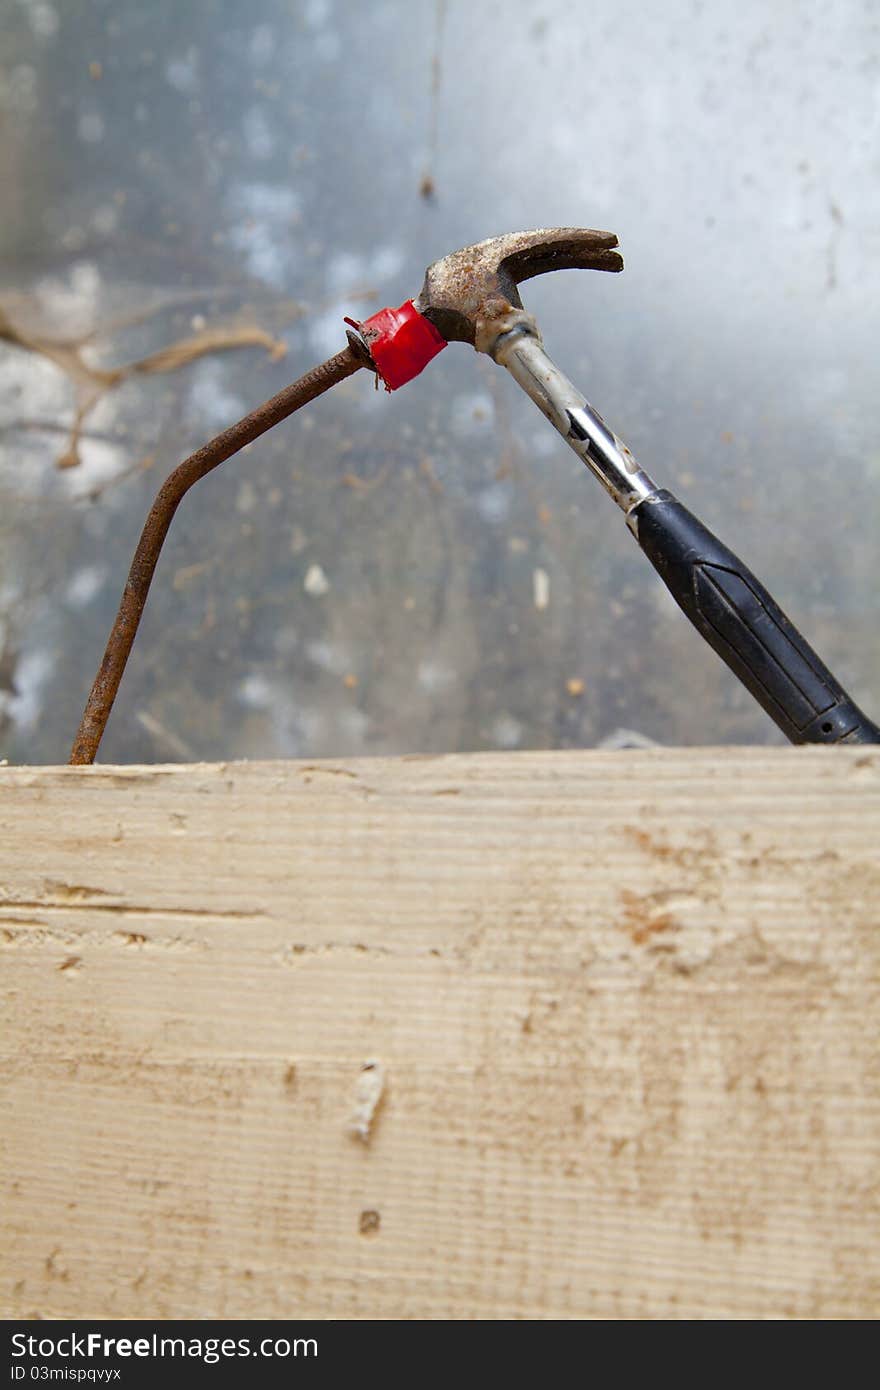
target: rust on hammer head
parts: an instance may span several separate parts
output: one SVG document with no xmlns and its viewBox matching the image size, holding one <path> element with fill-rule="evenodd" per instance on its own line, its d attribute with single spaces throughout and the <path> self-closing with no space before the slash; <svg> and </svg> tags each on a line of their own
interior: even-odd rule
<svg viewBox="0 0 880 1390">
<path fill-rule="evenodd" d="M 620 272 L 624 261 L 615 249 L 619 241 L 614 233 L 579 228 L 554 228 L 507 234 L 491 238 L 441 258 L 429 267 L 415 307 L 432 322 L 446 340 L 476 343 L 478 325 L 485 325 L 523 307 L 516 286 L 534 276 L 557 269 L 582 268 Z"/>
</svg>

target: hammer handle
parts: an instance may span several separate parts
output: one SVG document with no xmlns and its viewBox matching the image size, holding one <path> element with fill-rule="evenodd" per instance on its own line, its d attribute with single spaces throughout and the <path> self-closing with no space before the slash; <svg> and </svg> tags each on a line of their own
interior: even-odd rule
<svg viewBox="0 0 880 1390">
<path fill-rule="evenodd" d="M 660 490 L 641 501 L 629 513 L 626 522 L 684 614 L 793 743 L 880 744 L 880 729 L 860 711 L 752 572 L 667 490 Z"/>
<path fill-rule="evenodd" d="M 626 515 L 627 524 L 685 615 L 793 743 L 880 743 L 880 729 L 859 710 L 750 570 L 669 492 L 658 488 L 627 448 L 547 355 L 533 323 L 523 314 L 523 322 L 501 332 L 490 348 L 495 360 L 505 366 Z"/>
</svg>

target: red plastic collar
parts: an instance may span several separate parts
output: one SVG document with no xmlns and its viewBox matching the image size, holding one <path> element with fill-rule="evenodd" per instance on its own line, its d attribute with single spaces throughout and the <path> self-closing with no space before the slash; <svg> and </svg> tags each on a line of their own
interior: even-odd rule
<svg viewBox="0 0 880 1390">
<path fill-rule="evenodd" d="M 387 390 L 395 390 L 416 377 L 433 358 L 447 346 L 447 342 L 430 321 L 417 311 L 411 299 L 396 309 L 383 308 L 362 323 L 346 318 L 346 322 L 358 329 L 362 336 Z"/>
</svg>

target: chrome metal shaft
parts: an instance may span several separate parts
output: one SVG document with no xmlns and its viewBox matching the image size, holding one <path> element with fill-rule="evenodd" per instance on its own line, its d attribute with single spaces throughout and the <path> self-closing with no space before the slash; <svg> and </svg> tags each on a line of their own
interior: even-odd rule
<svg viewBox="0 0 880 1390">
<path fill-rule="evenodd" d="M 599 415 L 548 356 L 539 337 L 527 324 L 521 323 L 500 334 L 492 346 L 491 356 L 508 370 L 626 514 L 659 489 L 639 465 L 628 448 L 608 427 Z"/>
</svg>

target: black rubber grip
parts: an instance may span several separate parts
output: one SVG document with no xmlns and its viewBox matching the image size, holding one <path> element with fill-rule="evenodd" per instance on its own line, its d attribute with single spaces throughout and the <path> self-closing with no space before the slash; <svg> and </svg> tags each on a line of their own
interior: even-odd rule
<svg viewBox="0 0 880 1390">
<path fill-rule="evenodd" d="M 627 518 L 640 545 L 687 617 L 793 743 L 880 743 L 880 729 L 860 711 L 768 593 L 746 566 L 670 493 L 664 490 L 640 503 Z"/>
</svg>

